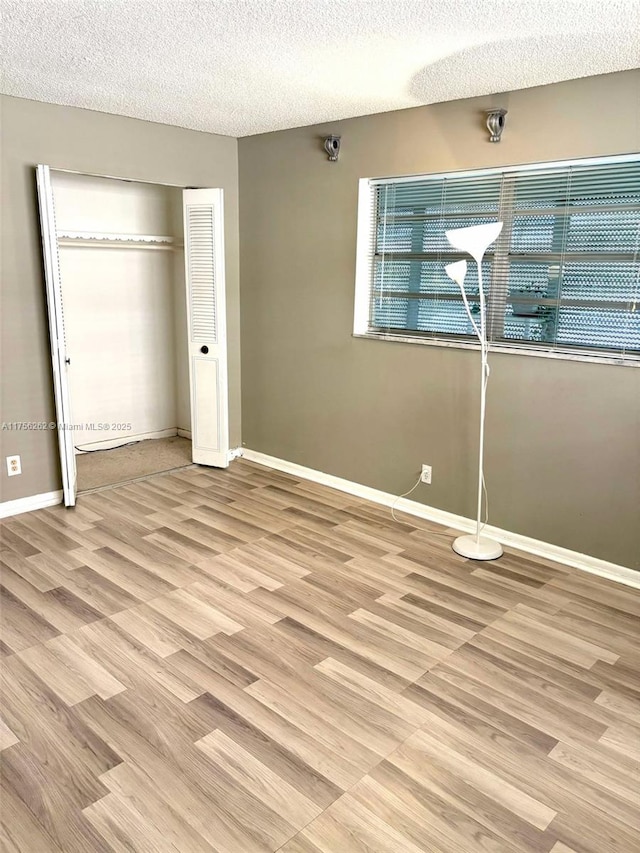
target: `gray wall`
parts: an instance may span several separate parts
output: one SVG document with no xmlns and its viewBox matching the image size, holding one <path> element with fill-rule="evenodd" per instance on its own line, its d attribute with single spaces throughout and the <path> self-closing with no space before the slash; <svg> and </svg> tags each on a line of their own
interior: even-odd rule
<svg viewBox="0 0 640 853">
<path fill-rule="evenodd" d="M 640 149 L 640 72 L 627 72 L 487 97 L 441 104 L 239 139 L 240 192 L 243 443 L 250 448 L 393 493 L 403 493 L 415 482 L 422 462 L 433 464 L 433 485 L 418 487 L 412 498 L 465 516 L 474 516 L 477 433 L 477 352 L 352 338 L 358 178 L 432 172 L 631 152 Z M 488 401 L 486 467 L 492 524 L 624 565 L 640 569 L 640 369 L 496 353 L 493 357 Z M 492 105 L 506 106 L 510 114 L 501 144 L 489 144 L 481 110 Z M 322 138 L 331 132 L 343 136 L 339 163 L 329 163 L 322 149 Z"/>
<path fill-rule="evenodd" d="M 57 168 L 185 186 L 222 187 L 225 191 L 226 264 L 228 313 L 231 447 L 240 444 L 240 391 L 237 140 L 233 139 L 96 112 L 6 97 L 2 98 L 2 138 L 1 153 L 2 187 L 2 269 L 1 342 L 2 346 L 1 421 L 51 421 L 55 418 L 35 181 L 35 164 L 43 163 Z M 7 501 L 61 488 L 56 434 L 51 432 L 1 431 L 2 501 Z M 21 454 L 23 475 L 7 479 L 4 456 Z"/>
</svg>

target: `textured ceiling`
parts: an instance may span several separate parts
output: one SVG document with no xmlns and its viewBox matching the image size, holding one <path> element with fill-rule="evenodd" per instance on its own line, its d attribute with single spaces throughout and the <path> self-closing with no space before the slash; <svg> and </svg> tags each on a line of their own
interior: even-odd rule
<svg viewBox="0 0 640 853">
<path fill-rule="evenodd" d="M 343 0 L 0 0 L 3 16 L 3 92 L 20 97 L 93 109 L 206 131 L 238 136 L 478 95 L 495 93 L 640 66 L 640 0 Z"/>
</svg>

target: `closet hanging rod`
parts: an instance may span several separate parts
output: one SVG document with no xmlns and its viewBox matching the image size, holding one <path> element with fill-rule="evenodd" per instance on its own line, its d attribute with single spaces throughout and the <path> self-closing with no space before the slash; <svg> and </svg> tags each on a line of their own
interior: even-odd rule
<svg viewBox="0 0 640 853">
<path fill-rule="evenodd" d="M 156 243 L 146 242 L 94 240 L 90 240 L 75 238 L 71 239 L 67 238 L 58 238 L 58 245 L 62 247 L 87 248 L 118 249 L 130 249 L 162 251 L 172 252 L 183 248 L 183 244 Z"/>
<path fill-rule="evenodd" d="M 58 240 L 67 242 L 78 241 L 85 243 L 95 244 L 110 243 L 110 244 L 164 246 L 170 247 L 175 245 L 175 241 L 173 237 L 166 235 L 126 234 L 118 233 L 75 231 L 65 229 L 56 231 Z"/>
</svg>

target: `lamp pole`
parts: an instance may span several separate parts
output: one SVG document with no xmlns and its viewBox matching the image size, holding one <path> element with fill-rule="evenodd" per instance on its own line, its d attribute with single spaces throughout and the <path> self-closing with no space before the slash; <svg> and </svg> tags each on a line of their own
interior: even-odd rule
<svg viewBox="0 0 640 853">
<path fill-rule="evenodd" d="M 486 391 L 488 375 L 488 357 L 487 348 L 486 315 L 483 287 L 481 262 L 478 266 L 478 278 L 480 298 L 481 329 L 481 368 L 480 401 L 479 446 L 478 475 L 477 515 L 476 538 L 476 544 L 480 546 L 481 518 L 484 456 L 484 442 L 486 399 Z"/>
</svg>

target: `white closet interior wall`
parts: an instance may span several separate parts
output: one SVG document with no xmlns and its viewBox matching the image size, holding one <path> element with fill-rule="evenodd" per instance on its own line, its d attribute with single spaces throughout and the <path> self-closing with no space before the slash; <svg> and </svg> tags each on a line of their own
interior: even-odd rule
<svg viewBox="0 0 640 853">
<path fill-rule="evenodd" d="M 181 190 L 169 187 L 51 171 L 58 234 L 72 232 L 106 235 L 151 235 L 173 237 L 174 245 L 139 244 L 124 240 L 60 239 L 60 258 L 66 341 L 71 363 L 69 377 L 74 426 L 74 445 L 84 449 L 98 449 L 138 439 L 171 435 L 190 429 L 189 393 L 182 238 Z"/>
</svg>

